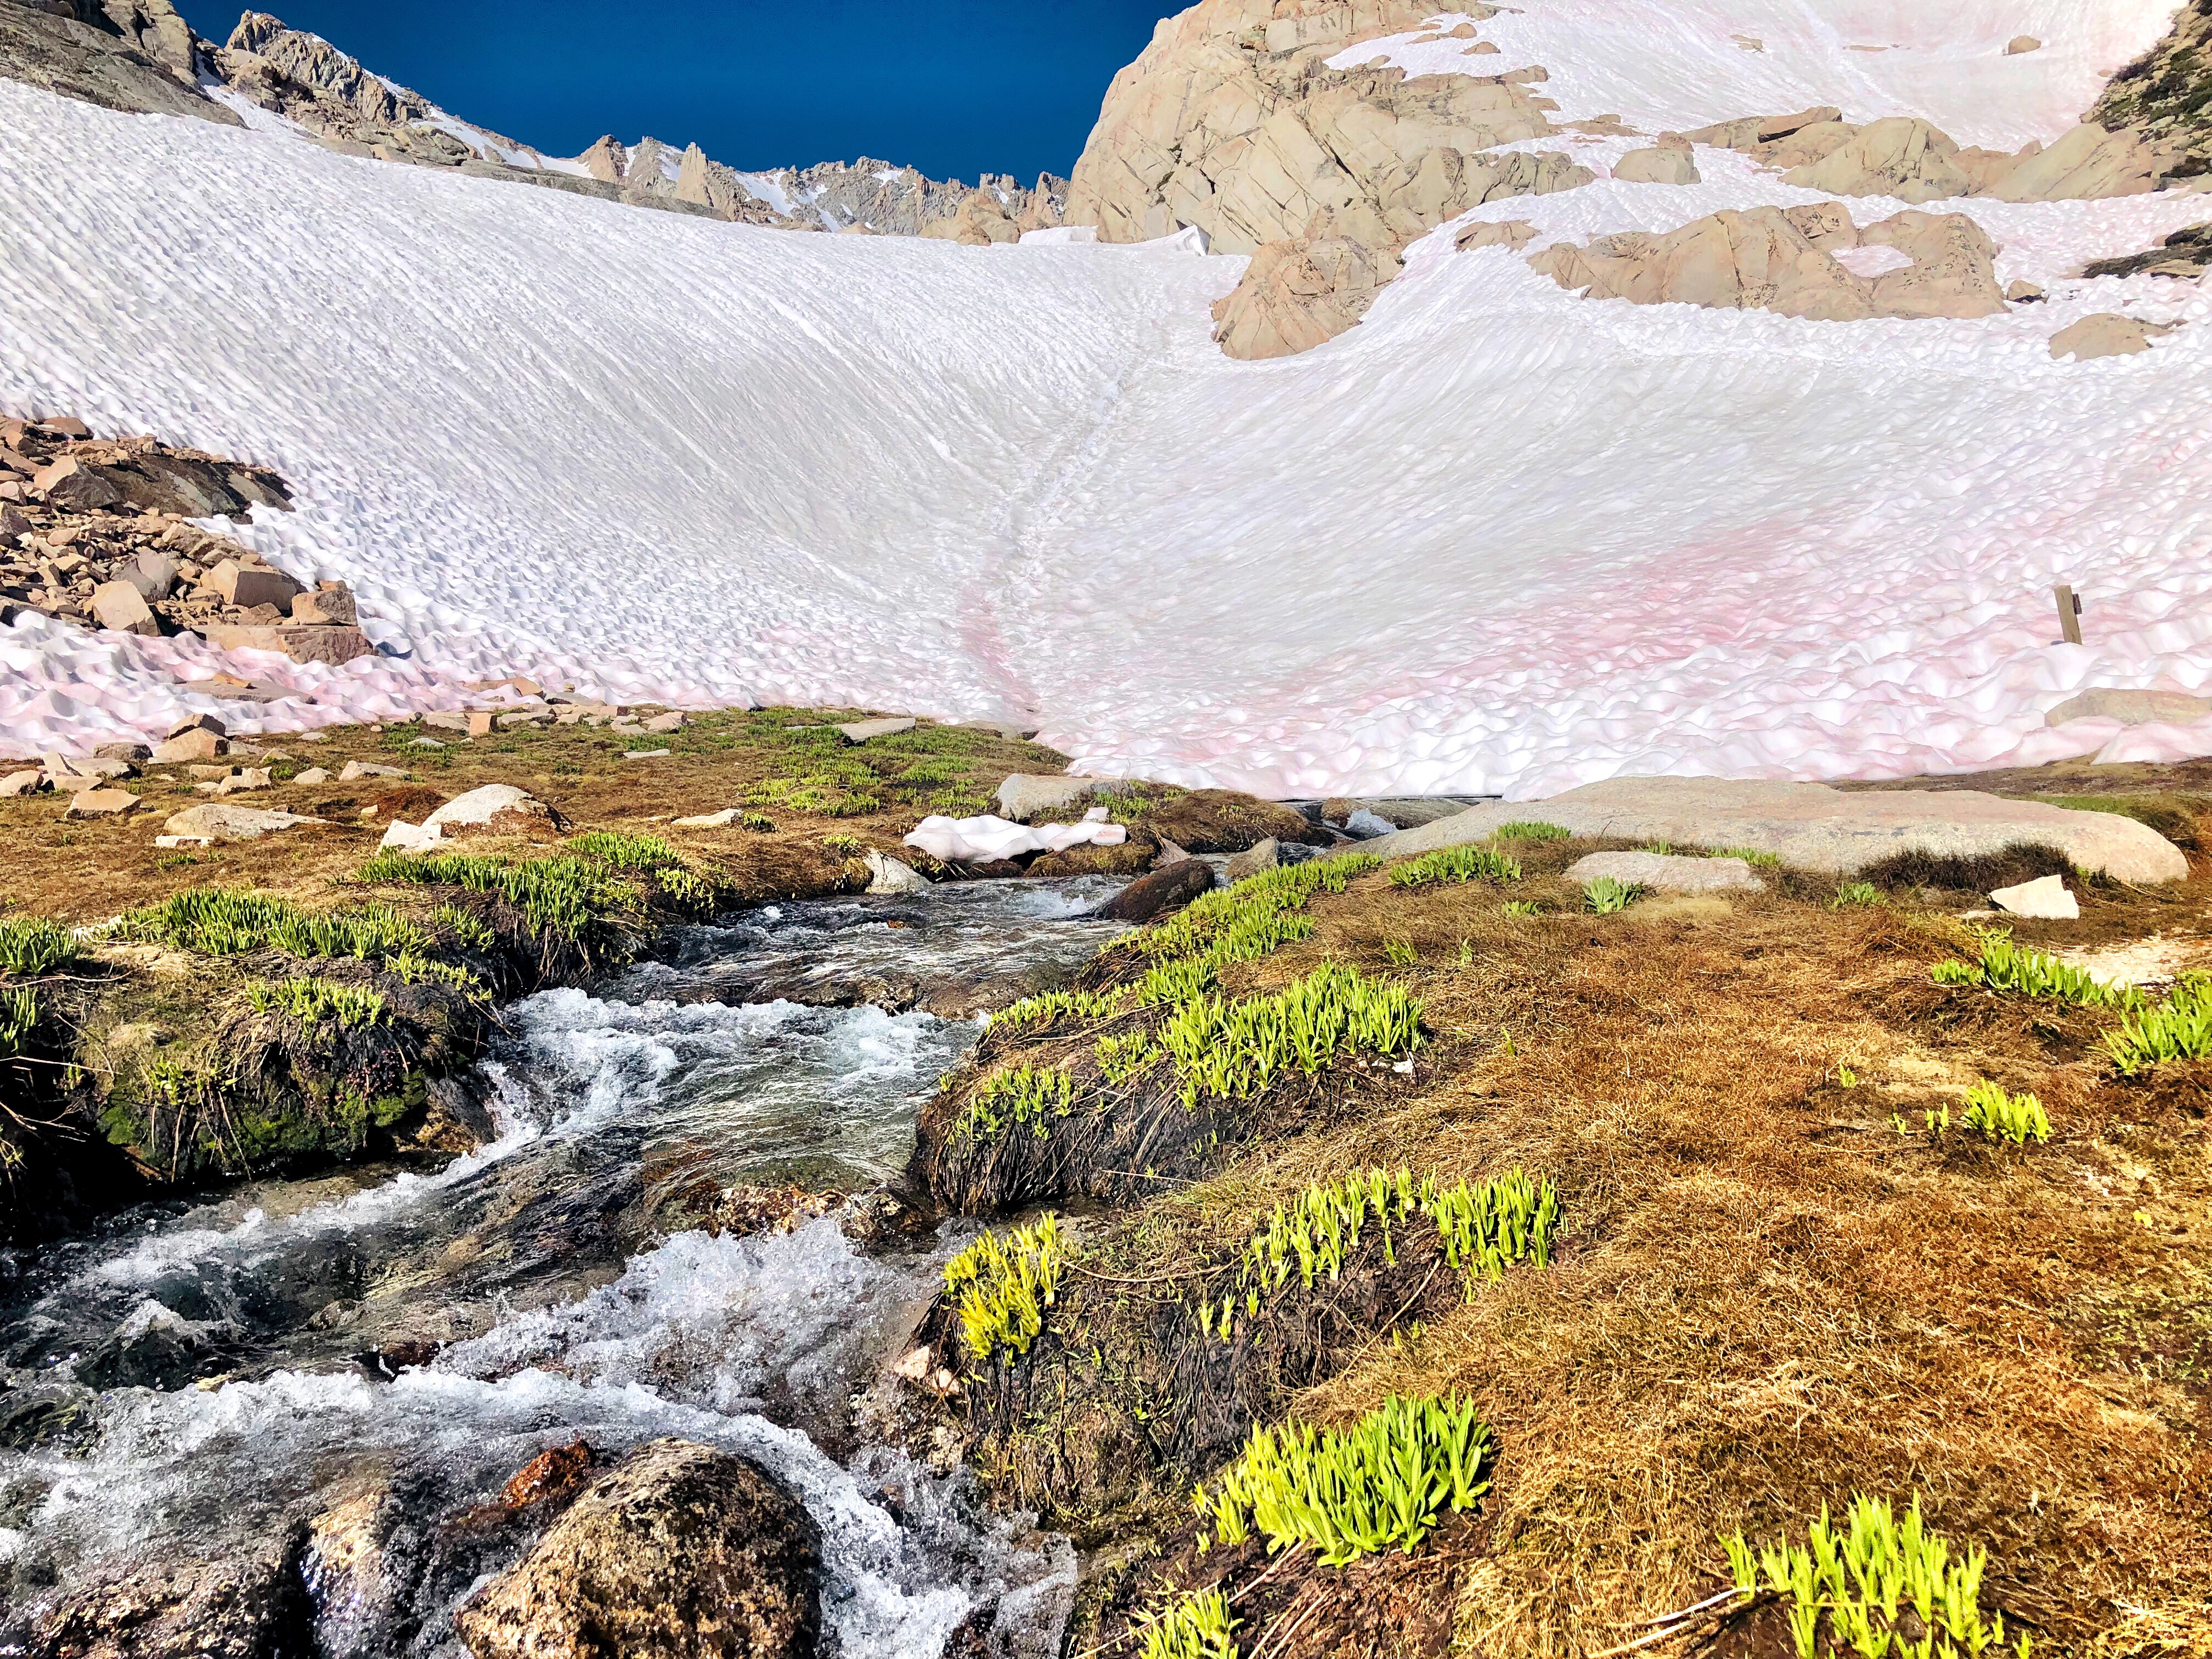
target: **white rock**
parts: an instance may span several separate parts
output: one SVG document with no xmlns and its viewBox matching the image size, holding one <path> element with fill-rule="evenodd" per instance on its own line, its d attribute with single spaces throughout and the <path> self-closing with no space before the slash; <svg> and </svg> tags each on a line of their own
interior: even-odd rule
<svg viewBox="0 0 2212 1659">
<path fill-rule="evenodd" d="M 1584 884 L 1608 876 L 1625 885 L 1639 885 L 1657 892 L 1764 892 L 1765 885 L 1745 860 L 1736 858 L 1708 858 L 1639 852 L 1613 852 L 1590 854 L 1577 861 L 1567 872 L 1568 879 Z"/>
<path fill-rule="evenodd" d="M 48 782 L 46 774 L 38 769 L 26 769 L 11 772 L 0 780 L 0 798 L 10 798 L 33 793 L 46 787 Z"/>
<path fill-rule="evenodd" d="M 1352 812 L 1346 819 L 1344 826 L 1347 833 L 1362 840 L 1391 836 L 1398 831 L 1396 826 L 1370 810 L 1362 807 Z"/>
<path fill-rule="evenodd" d="M 329 782 L 332 776 L 326 768 L 317 766 L 307 769 L 299 774 L 291 781 L 295 783 L 308 786 L 317 786 Z"/>
<path fill-rule="evenodd" d="M 388 826 L 379 848 L 410 852 L 426 851 L 443 842 L 445 839 L 442 826 L 434 823 L 417 826 L 401 820 L 395 820 Z"/>
<path fill-rule="evenodd" d="M 849 742 L 859 745 L 874 738 L 902 734 L 916 729 L 917 720 L 911 717 L 889 717 L 842 725 L 836 729 Z"/>
<path fill-rule="evenodd" d="M 526 791 L 514 785 L 497 784 L 483 786 L 455 798 L 429 814 L 425 827 L 436 826 L 448 828 L 483 826 L 501 813 L 517 812 L 532 816 L 545 816 L 545 808 Z"/>
<path fill-rule="evenodd" d="M 696 829 L 718 829 L 730 827 L 741 817 L 741 810 L 737 808 L 729 808 L 708 814 L 673 819 L 672 827 Z"/>
<path fill-rule="evenodd" d="M 864 856 L 873 878 L 866 890 L 872 894 L 897 894 L 926 891 L 933 884 L 906 863 L 870 848 Z"/>
<path fill-rule="evenodd" d="M 352 782 L 366 777 L 403 778 L 408 775 L 404 769 L 378 763 L 352 760 L 346 763 L 338 775 L 338 782 Z"/>
<path fill-rule="evenodd" d="M 203 848 L 213 845 L 213 837 L 205 836 L 196 836 L 162 834 L 156 836 L 155 842 L 155 848 L 162 849 L 173 849 L 183 848 Z"/>
<path fill-rule="evenodd" d="M 224 841 L 246 841 L 300 825 L 324 823 L 328 820 L 278 811 L 222 803 L 212 803 L 189 808 L 171 816 L 162 827 L 168 835 Z"/>
<path fill-rule="evenodd" d="M 1362 850 L 1390 858 L 1485 840 L 1506 823 L 1547 821 L 1578 836 L 1771 852 L 1796 867 L 1849 876 L 1900 853 L 1972 856 L 2027 842 L 2055 846 L 2075 866 L 2140 884 L 2185 879 L 2188 860 L 2177 847 L 2141 823 L 2111 813 L 2080 811 L 1967 791 L 1839 791 L 1822 785 L 1703 778 L 1650 777 L 1606 780 L 1543 801 L 1484 803 L 1456 816 L 1366 843 Z"/>
<path fill-rule="evenodd" d="M 1014 774 L 1003 780 L 995 795 L 1001 817 L 1024 824 L 1042 815 L 1063 811 L 1090 797 L 1098 788 L 1100 781 L 1088 778 Z"/>
<path fill-rule="evenodd" d="M 672 751 L 665 748 L 653 750 L 625 750 L 625 758 L 634 760 L 648 758 L 668 757 Z"/>
<path fill-rule="evenodd" d="M 2150 724 L 2190 725 L 2212 715 L 2212 699 L 2175 691 L 2091 688 L 2053 708 L 2046 715 L 2046 724 L 2054 726 L 2081 719 L 2114 719 L 2131 726 Z"/>
<path fill-rule="evenodd" d="M 2078 920 L 2080 915 L 2079 902 L 2059 875 L 2051 875 L 1990 893 L 1990 900 L 2006 913 L 2026 919 Z"/>
</svg>

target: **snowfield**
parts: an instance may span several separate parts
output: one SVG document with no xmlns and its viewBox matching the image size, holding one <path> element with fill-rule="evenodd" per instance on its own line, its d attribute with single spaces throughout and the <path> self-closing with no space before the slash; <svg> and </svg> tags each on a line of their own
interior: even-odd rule
<svg viewBox="0 0 2212 1659">
<path fill-rule="evenodd" d="M 2136 251 L 2212 213 L 2202 194 L 2049 204 L 1962 204 L 2003 246 L 1997 274 L 2045 283 L 2051 301 L 1979 321 L 1831 322 L 1577 298 L 1499 247 L 1456 254 L 1449 226 L 1427 238 L 1359 328 L 1301 358 L 1239 364 L 1211 344 L 1209 309 L 1244 264 L 1168 246 L 1000 246 L 765 231 L 336 155 L 285 135 L 117 114 L 0 82 L 0 404 L 242 456 L 285 473 L 301 507 L 240 532 L 297 577 L 348 579 L 385 656 L 332 671 L 36 623 L 0 629 L 0 750 L 83 750 L 213 706 L 180 686 L 227 662 L 317 696 L 261 710 L 272 729 L 459 703 L 461 682 L 514 672 L 631 700 L 848 702 L 945 716 L 1027 715 L 1088 772 L 1230 785 L 1279 795 L 1501 791 L 1525 799 L 1625 771 L 1822 778 L 1900 775 L 2094 752 L 2118 737 L 2110 721 L 2046 729 L 2044 711 L 2084 686 L 2212 688 L 2212 295 L 2172 279 L 2069 280 L 2085 258 Z M 2163 33 L 2169 7 L 2141 0 L 1976 0 L 1956 6 L 1685 0 L 1623 12 L 1607 0 L 1529 0 L 1480 27 L 1509 52 L 1452 68 L 1546 63 L 1562 122 L 1616 110 L 1648 130 L 1831 101 L 1856 119 L 1910 109 L 1970 143 L 2057 137 L 2117 64 Z M 1545 240 L 1676 227 L 1722 208 L 1816 201 L 1731 153 L 1698 150 L 1699 186 L 1599 184 L 1468 215 L 1534 222 Z M 2056 363 L 2048 338 L 2080 317 L 2112 310 L 2189 325 L 2141 356 Z M 2083 593 L 2087 646 L 2056 645 L 2055 581 Z M 2128 753 L 2212 752 L 2212 731 L 2118 738 Z M 1632 143 L 1549 139 L 1601 173 Z M 1407 40 L 1360 46 L 1356 59 L 1442 52 Z M 2007 60 L 2002 41 L 2027 32 L 2052 45 Z M 1862 225 L 1904 204 L 1852 200 Z"/>
</svg>

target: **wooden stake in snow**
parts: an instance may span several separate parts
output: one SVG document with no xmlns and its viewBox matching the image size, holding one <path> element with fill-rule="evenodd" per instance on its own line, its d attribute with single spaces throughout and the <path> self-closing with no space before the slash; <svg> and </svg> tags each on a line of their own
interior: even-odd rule
<svg viewBox="0 0 2212 1659">
<path fill-rule="evenodd" d="M 2083 643 L 2080 619 L 2083 607 L 2069 585 L 2060 584 L 2053 586 L 2052 592 L 2057 603 L 2064 642 L 2078 645 Z"/>
</svg>

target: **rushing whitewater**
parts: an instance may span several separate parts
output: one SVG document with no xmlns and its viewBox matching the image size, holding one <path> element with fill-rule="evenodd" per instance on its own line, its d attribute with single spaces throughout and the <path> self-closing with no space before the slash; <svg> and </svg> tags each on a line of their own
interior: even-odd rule
<svg viewBox="0 0 2212 1659">
<path fill-rule="evenodd" d="M 1540 794 L 1622 771 L 1826 777 L 1907 775 L 2094 751 L 2111 731 L 2045 731 L 2044 712 L 2080 687 L 2211 684 L 2212 304 L 2196 283 L 2068 275 L 2212 216 L 2201 194 L 2027 204 L 1959 201 L 2002 245 L 1996 276 L 2050 287 L 2050 302 L 1978 320 L 1832 322 L 1577 298 L 1502 248 L 1452 251 L 1467 219 L 1528 219 L 1548 240 L 1680 226 L 1720 209 L 1818 201 L 1729 153 L 1700 149 L 1698 186 L 1616 182 L 1486 206 L 1427 237 L 1360 327 L 1304 357 L 1242 364 L 1212 346 L 1208 311 L 1243 264 L 1173 246 L 997 246 L 765 232 L 335 155 L 283 135 L 112 113 L 0 82 L 0 403 L 241 455 L 284 472 L 301 505 L 242 532 L 295 575 L 349 580 L 384 655 L 341 670 L 274 669 L 323 701 L 272 710 L 271 724 L 398 713 L 428 683 L 517 670 L 629 698 L 853 702 L 950 715 L 1026 715 L 1085 770 L 1296 793 L 1437 791 Z M 1918 112 L 1972 143 L 2055 137 L 2168 21 L 2165 0 L 1988 0 L 1940 9 L 1831 0 L 1637 7 L 1532 0 L 1482 26 L 1508 55 L 1472 60 L 1405 39 L 1354 48 L 1421 72 L 1545 63 L 1560 123 L 1614 112 L 1650 130 L 1828 100 L 1854 119 Z M 0 726 L 15 750 L 76 747 L 166 726 L 211 653 L 35 623 L 0 631 Z M 2112 310 L 2186 326 L 2141 356 L 2058 363 L 2047 343 L 2065 325 Z M 2064 580 L 2087 598 L 2088 644 L 2057 645 L 2049 586 Z M 1519 146 L 1566 149 L 1601 174 L 1632 142 L 1568 134 Z M 1904 204 L 1852 199 L 1862 225 Z M 2005 59 L 2020 32 L 2045 49 Z"/>
</svg>

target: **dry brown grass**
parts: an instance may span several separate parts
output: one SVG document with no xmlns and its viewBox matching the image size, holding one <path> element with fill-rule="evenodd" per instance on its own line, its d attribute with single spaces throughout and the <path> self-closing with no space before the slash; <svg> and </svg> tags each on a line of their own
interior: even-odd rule
<svg viewBox="0 0 2212 1659">
<path fill-rule="evenodd" d="M 1505 897 L 1571 898 L 1556 873 L 1569 851 L 1540 848 L 1519 886 L 1393 890 L 1370 875 L 1340 898 L 1316 898 L 1316 937 L 1232 972 L 1241 991 L 1276 986 L 1331 951 L 1376 969 L 1385 939 L 1412 939 L 1437 1046 L 1418 1094 L 1376 1102 L 1358 1117 L 1254 1146 L 1217 1180 L 1162 1200 L 1119 1229 L 1123 1272 L 1231 1243 L 1275 1200 L 1308 1182 L 1377 1163 L 1480 1180 L 1518 1164 L 1559 1184 L 1566 1235 L 1550 1272 L 1516 1271 L 1401 1347 L 1382 1343 L 1296 1402 L 1301 1414 L 1344 1422 L 1395 1393 L 1472 1392 L 1495 1427 L 1501 1455 L 1483 1525 L 1437 1543 L 1454 1561 L 1453 1651 L 1498 1656 L 1601 1653 L 1631 1638 L 1638 1621 L 1701 1601 L 1724 1582 L 1717 1534 L 1790 1534 L 1857 1492 L 1923 1499 L 1933 1525 L 1991 1551 L 1987 1601 L 2046 1650 L 2104 1655 L 2211 1652 L 2212 1190 L 2201 1081 L 2176 1073 L 2153 1088 L 2121 1084 L 2093 1055 L 2100 1017 L 1932 988 L 1927 969 L 1966 940 L 1949 916 L 1828 909 L 1784 898 L 1650 902 L 1620 916 L 1505 917 Z M 2023 1155 L 1921 1133 L 1922 1114 L 1984 1075 L 2039 1091 L 2053 1115 L 2057 1139 Z M 2107 933 L 2201 912 L 2212 883 L 2157 896 L 2098 896 Z M 1284 1643 L 1283 1655 L 1434 1651 L 1394 1638 L 1337 1632 Z M 1765 1627 L 1733 1632 L 1730 1648 L 1771 1646 Z"/>
<path fill-rule="evenodd" d="M 666 820 L 738 806 L 746 787 L 793 764 L 790 752 L 741 736 L 745 716 L 726 714 L 696 717 L 682 733 L 649 738 L 580 726 L 514 731 L 431 751 L 404 746 L 417 728 L 334 727 L 318 743 L 283 736 L 251 740 L 290 756 L 294 770 L 319 765 L 335 775 L 349 759 L 410 768 L 412 776 L 309 787 L 289 782 L 229 798 L 234 803 L 327 817 L 331 823 L 191 852 L 167 853 L 152 845 L 163 817 L 202 800 L 184 767 L 148 768 L 148 776 L 128 782 L 149 804 L 126 818 L 65 822 L 65 793 L 0 800 L 0 909 L 34 911 L 77 923 L 100 921 L 190 886 L 250 885 L 313 905 L 372 853 L 392 818 L 416 820 L 451 797 L 488 783 L 509 783 L 528 789 L 568 817 L 574 830 L 653 830 L 727 878 L 738 892 L 763 897 L 835 890 L 844 860 L 823 848 L 824 837 L 841 833 L 890 851 L 930 808 L 907 805 L 836 819 L 776 807 L 763 809 L 776 830 L 672 830 Z M 986 793 L 1012 770 L 1059 771 L 1065 760 L 1036 745 L 990 737 L 975 742 L 970 775 Z M 668 744 L 675 752 L 659 759 L 627 761 L 623 750 Z"/>
</svg>

